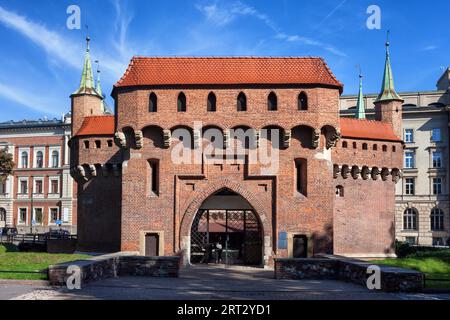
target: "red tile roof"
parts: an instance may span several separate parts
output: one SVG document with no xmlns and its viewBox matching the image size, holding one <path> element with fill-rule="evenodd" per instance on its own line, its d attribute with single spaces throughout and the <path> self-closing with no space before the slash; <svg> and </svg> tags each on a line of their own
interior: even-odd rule
<svg viewBox="0 0 450 320">
<path fill-rule="evenodd" d="M 310 84 L 331 86 L 343 91 L 343 84 L 337 80 L 322 58 L 307 57 L 181 57 L 133 57 L 128 68 L 122 78 L 115 84 L 114 88 L 133 86 L 156 85 L 211 85 L 216 84 L 225 85 L 260 84 Z"/>
<path fill-rule="evenodd" d="M 107 116 L 90 116 L 85 118 L 80 129 L 76 134 L 76 136 L 104 135 L 114 135 L 115 129 L 115 118 L 112 114 Z"/>
<path fill-rule="evenodd" d="M 362 120 L 350 118 L 340 118 L 340 123 L 341 133 L 342 137 L 347 138 L 355 138 L 372 140 L 393 141 L 403 141 L 398 137 L 396 136 L 391 125 L 380 121 L 368 120 Z"/>
</svg>

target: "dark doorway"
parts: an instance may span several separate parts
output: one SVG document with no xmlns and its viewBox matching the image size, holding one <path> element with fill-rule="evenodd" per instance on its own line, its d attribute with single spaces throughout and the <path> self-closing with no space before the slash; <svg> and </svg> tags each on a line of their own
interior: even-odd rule
<svg viewBox="0 0 450 320">
<path fill-rule="evenodd" d="M 258 218 L 253 210 L 216 210 L 200 209 L 193 222 L 191 230 L 191 263 L 217 263 L 233 265 L 262 265 L 262 251 L 263 253 L 262 229 Z"/>
<path fill-rule="evenodd" d="M 307 258 L 307 237 L 304 235 L 294 235 L 293 242 L 293 257 L 296 258 Z"/>
<path fill-rule="evenodd" d="M 154 233 L 150 233 L 145 235 L 145 256 L 159 256 L 159 235 Z"/>
</svg>

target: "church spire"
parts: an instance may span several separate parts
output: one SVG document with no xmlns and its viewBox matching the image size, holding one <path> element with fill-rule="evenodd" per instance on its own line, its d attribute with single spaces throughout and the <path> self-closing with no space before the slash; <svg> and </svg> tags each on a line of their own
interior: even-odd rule
<svg viewBox="0 0 450 320">
<path fill-rule="evenodd" d="M 90 49 L 89 45 L 90 41 L 90 37 L 88 35 L 86 38 L 86 50 L 84 63 L 80 85 L 76 92 L 74 92 L 74 95 L 81 95 L 85 94 L 94 95 L 100 95 L 96 91 L 95 86 L 90 55 Z"/>
<path fill-rule="evenodd" d="M 403 101 L 400 96 L 396 92 L 394 86 L 393 76 L 390 59 L 390 54 L 389 49 L 390 45 L 389 38 L 389 30 L 387 34 L 386 49 L 386 57 L 384 74 L 381 91 L 375 102 L 392 101 Z"/>
<path fill-rule="evenodd" d="M 365 105 L 363 92 L 362 85 L 362 79 L 363 77 L 360 70 L 359 79 L 359 91 L 357 104 L 355 116 L 358 119 L 366 119 L 365 109 Z"/>
<path fill-rule="evenodd" d="M 102 97 L 104 98 L 104 97 L 101 86 L 100 74 L 101 74 L 99 62 L 97 59 L 95 62 L 97 65 L 97 73 L 96 88 L 95 88 L 97 93 Z"/>
</svg>

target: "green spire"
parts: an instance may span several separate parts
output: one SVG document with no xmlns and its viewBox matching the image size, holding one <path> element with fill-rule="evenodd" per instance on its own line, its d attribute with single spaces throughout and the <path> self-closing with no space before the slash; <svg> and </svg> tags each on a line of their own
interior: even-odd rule
<svg viewBox="0 0 450 320">
<path fill-rule="evenodd" d="M 389 38 L 386 43 L 386 58 L 384 74 L 381 91 L 379 95 L 375 101 L 375 103 L 379 102 L 388 101 L 403 101 L 400 96 L 396 92 L 394 86 L 393 75 L 390 60 L 389 45 L 390 47 Z M 388 32 L 388 39 L 389 37 L 389 30 Z"/>
<path fill-rule="evenodd" d="M 87 44 L 86 49 L 84 65 L 80 85 L 76 92 L 72 93 L 75 95 L 89 94 L 92 95 L 99 95 L 96 90 L 95 88 L 94 79 L 93 75 L 91 62 L 90 57 L 90 51 L 89 44 L 90 40 L 89 35 L 86 39 Z"/>
<path fill-rule="evenodd" d="M 106 109 L 105 97 L 103 94 L 101 84 L 100 76 L 101 72 L 100 69 L 99 62 L 97 59 L 95 62 L 97 65 L 97 74 L 96 87 L 95 89 L 98 95 L 102 97 L 101 106 L 104 113 L 105 113 Z"/>
<path fill-rule="evenodd" d="M 366 119 L 365 109 L 365 105 L 363 92 L 362 87 L 362 79 L 363 77 L 360 72 L 359 79 L 360 79 L 359 86 L 359 91 L 357 104 L 355 116 L 358 119 Z"/>
</svg>

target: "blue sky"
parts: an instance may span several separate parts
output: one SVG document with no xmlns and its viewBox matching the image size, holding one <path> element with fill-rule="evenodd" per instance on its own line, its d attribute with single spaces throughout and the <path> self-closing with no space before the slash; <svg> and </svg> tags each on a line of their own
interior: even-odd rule
<svg viewBox="0 0 450 320">
<path fill-rule="evenodd" d="M 85 45 L 86 29 L 70 30 L 66 28 L 67 6 L 75 4 L 81 8 L 81 25 L 89 25 L 92 58 L 100 60 L 103 86 L 111 106 L 113 101 L 109 97 L 113 84 L 120 78 L 133 55 L 164 56 L 323 56 L 337 77 L 345 86 L 345 94 L 357 93 L 359 64 L 364 75 L 364 92 L 379 92 L 384 62 L 384 45 L 387 29 L 391 30 L 391 54 L 397 91 L 433 90 L 443 67 L 450 66 L 450 43 L 448 36 L 448 16 L 450 0 L 436 0 L 432 3 L 418 0 L 403 1 L 327 0 L 323 1 L 277 0 L 195 0 L 191 1 L 105 0 L 92 1 L 38 0 L 0 0 L 0 38 L 2 43 L 0 53 L 0 121 L 59 117 L 70 109 L 69 95 L 77 88 L 80 78 Z M 368 5 L 377 4 L 381 9 L 381 30 L 369 30 L 366 26 Z"/>
</svg>

